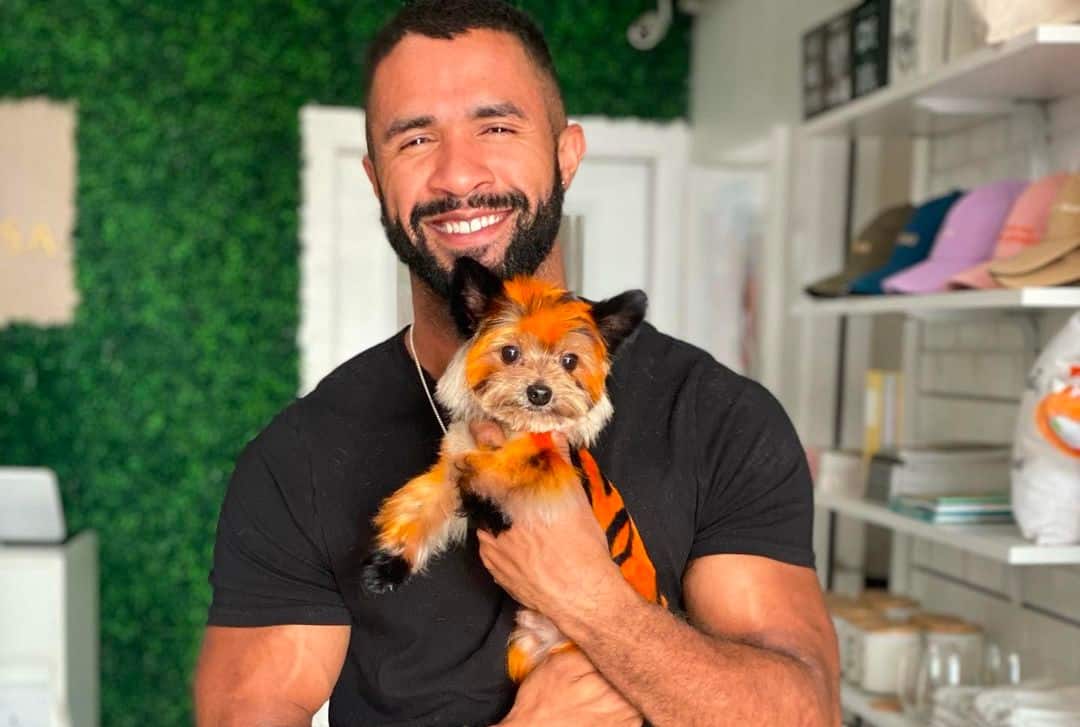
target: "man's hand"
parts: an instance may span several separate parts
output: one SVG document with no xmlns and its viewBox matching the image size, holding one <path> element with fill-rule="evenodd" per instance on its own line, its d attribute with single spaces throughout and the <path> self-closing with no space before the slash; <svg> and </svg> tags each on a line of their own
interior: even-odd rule
<svg viewBox="0 0 1080 727">
<path fill-rule="evenodd" d="M 496 727 L 547 727 L 551 725 L 570 727 L 638 727 L 644 722 L 640 713 L 617 692 L 604 677 L 599 674 L 585 655 L 577 649 L 550 655 L 521 683 L 510 714 Z"/>
<path fill-rule="evenodd" d="M 511 528 L 496 537 L 483 530 L 478 531 L 480 558 L 498 584 L 520 604 L 543 613 L 558 624 L 560 614 L 596 609 L 612 589 L 629 588 L 611 557 L 605 535 L 598 524 L 582 487 L 574 486 L 567 494 L 569 501 L 554 521 L 547 523 L 539 518 L 516 519 Z M 503 442 L 501 432 L 496 425 L 473 425 L 474 439 L 483 446 L 498 446 Z M 568 459 L 566 439 L 556 433 L 553 437 L 561 453 Z"/>
</svg>

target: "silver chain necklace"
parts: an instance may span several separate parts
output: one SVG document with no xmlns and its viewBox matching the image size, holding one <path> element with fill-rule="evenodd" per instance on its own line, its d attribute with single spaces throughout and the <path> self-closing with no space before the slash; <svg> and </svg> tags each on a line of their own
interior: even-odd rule
<svg viewBox="0 0 1080 727">
<path fill-rule="evenodd" d="M 443 421 L 431 392 L 426 382 L 419 360 L 413 334 L 414 325 L 410 325 L 408 334 L 410 347 L 420 382 L 435 415 L 435 417 L 444 435 L 447 433 L 447 428 Z"/>
</svg>

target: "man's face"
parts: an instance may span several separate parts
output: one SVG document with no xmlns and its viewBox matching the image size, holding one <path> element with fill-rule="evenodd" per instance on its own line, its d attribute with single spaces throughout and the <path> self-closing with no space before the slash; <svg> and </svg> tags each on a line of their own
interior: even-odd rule
<svg viewBox="0 0 1080 727">
<path fill-rule="evenodd" d="M 578 157 L 557 149 L 544 82 L 517 39 L 506 33 L 478 29 L 449 41 L 408 34 L 380 64 L 373 80 L 368 109 L 373 144 L 364 165 L 380 198 L 383 224 L 392 247 L 409 268 L 441 295 L 448 296 L 449 273 L 457 256 L 469 255 L 504 277 L 533 272 L 549 253 L 560 225 L 563 190 L 560 156 L 575 169 Z"/>
</svg>

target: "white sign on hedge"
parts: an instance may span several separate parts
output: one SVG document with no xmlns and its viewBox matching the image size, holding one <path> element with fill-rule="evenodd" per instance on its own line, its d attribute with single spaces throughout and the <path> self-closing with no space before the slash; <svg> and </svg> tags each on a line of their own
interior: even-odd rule
<svg viewBox="0 0 1080 727">
<path fill-rule="evenodd" d="M 75 135 L 76 114 L 74 105 L 41 99 L 0 102 L 0 326 L 13 322 L 52 325 L 71 323 L 78 298 L 74 283 L 72 234 L 75 217 L 75 190 L 76 168 Z"/>
</svg>

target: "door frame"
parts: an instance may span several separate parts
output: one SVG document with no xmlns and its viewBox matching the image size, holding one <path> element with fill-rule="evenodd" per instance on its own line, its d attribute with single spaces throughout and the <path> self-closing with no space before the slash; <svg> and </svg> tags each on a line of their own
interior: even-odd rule
<svg viewBox="0 0 1080 727">
<path fill-rule="evenodd" d="M 649 232 L 646 264 L 650 302 L 649 318 L 659 328 L 672 336 L 682 336 L 685 331 L 685 308 L 688 303 L 682 282 L 686 269 L 685 263 L 686 249 L 683 232 L 686 209 L 685 187 L 689 162 L 690 128 L 683 119 L 665 122 L 585 116 L 570 121 L 580 124 L 585 132 L 586 152 L 583 162 L 589 160 L 628 161 L 645 162 L 650 171 L 650 189 L 653 207 L 649 215 Z"/>
</svg>

